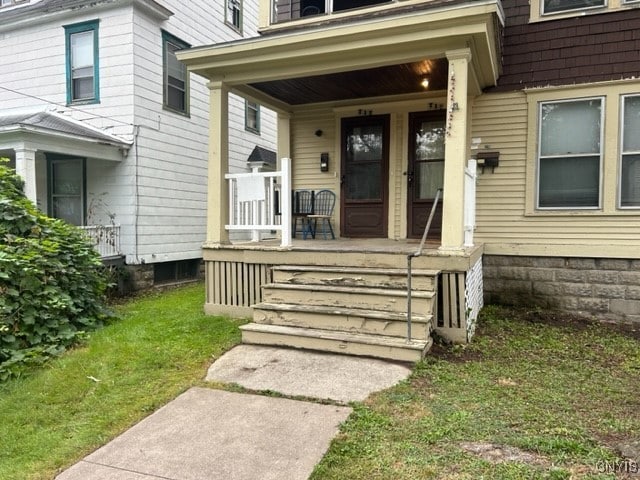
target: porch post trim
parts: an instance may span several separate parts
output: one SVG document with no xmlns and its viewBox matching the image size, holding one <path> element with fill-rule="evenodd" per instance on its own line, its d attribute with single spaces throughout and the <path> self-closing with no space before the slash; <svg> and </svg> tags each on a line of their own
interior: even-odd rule
<svg viewBox="0 0 640 480">
<path fill-rule="evenodd" d="M 447 114 L 446 123 L 444 176 L 443 219 L 441 242 L 440 250 L 450 252 L 461 251 L 464 247 L 464 186 L 466 158 L 468 153 L 467 145 L 468 111 L 469 106 L 468 97 L 469 65 L 471 58 L 470 49 L 460 49 L 446 52 L 446 56 L 449 62 L 447 96 Z"/>
<path fill-rule="evenodd" d="M 25 196 L 35 204 L 37 204 L 36 161 L 36 149 L 28 148 L 14 148 L 15 156 L 15 163 L 16 173 L 21 176 L 24 181 L 24 190 Z"/>
<path fill-rule="evenodd" d="M 209 144 L 208 179 L 207 226 L 207 244 L 224 244 L 229 243 L 229 234 L 225 227 L 229 222 L 229 204 L 228 185 L 224 175 L 228 172 L 228 157 L 229 127 L 228 123 L 229 107 L 229 87 L 221 81 L 211 81 L 208 85 L 210 93 Z"/>
</svg>

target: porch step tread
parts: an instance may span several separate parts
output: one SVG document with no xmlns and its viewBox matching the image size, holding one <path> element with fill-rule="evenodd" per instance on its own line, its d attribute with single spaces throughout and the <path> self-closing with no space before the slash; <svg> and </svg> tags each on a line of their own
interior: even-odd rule
<svg viewBox="0 0 640 480">
<path fill-rule="evenodd" d="M 263 288 L 268 289 L 293 290 L 297 291 L 320 292 L 348 293 L 355 294 L 375 295 L 399 297 L 406 297 L 408 293 L 404 290 L 370 287 L 337 286 L 331 285 L 309 284 L 270 283 L 263 285 Z M 412 297 L 417 298 L 431 299 L 435 297 L 435 293 L 431 291 L 413 290 Z"/>
<path fill-rule="evenodd" d="M 407 269 L 397 268 L 363 267 L 340 267 L 304 265 L 283 265 L 272 268 L 275 270 L 293 272 L 307 272 L 344 273 L 379 274 L 384 275 L 407 276 Z M 439 274 L 441 270 L 419 269 L 412 269 L 413 276 L 435 276 Z"/>
<path fill-rule="evenodd" d="M 342 316 L 346 316 L 363 317 L 373 319 L 406 322 L 406 313 L 344 307 L 324 306 L 280 303 L 276 304 L 267 302 L 263 302 L 253 306 L 254 310 L 259 310 L 282 311 L 292 312 L 313 313 Z M 412 313 L 412 322 L 423 323 L 428 323 L 432 321 L 432 315 L 427 315 L 416 313 Z"/>
<path fill-rule="evenodd" d="M 240 326 L 241 331 L 249 331 L 259 333 L 275 334 L 287 336 L 304 337 L 318 339 L 357 343 L 363 344 L 397 348 L 422 352 L 431 342 L 431 340 L 413 340 L 409 342 L 402 338 L 372 334 L 357 333 L 327 330 L 315 329 L 303 327 L 291 327 L 287 326 L 251 323 Z"/>
</svg>

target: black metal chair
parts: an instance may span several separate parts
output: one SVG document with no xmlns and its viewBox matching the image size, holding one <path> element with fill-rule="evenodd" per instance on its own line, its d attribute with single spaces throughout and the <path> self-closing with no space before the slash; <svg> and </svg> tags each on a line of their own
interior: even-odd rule
<svg viewBox="0 0 640 480">
<path fill-rule="evenodd" d="M 312 237 L 316 239 L 318 219 L 320 220 L 324 239 L 327 239 L 327 226 L 333 240 L 336 238 L 332 227 L 331 220 L 336 200 L 336 196 L 334 192 L 327 189 L 316 192 L 314 202 L 314 209 L 313 213 L 307 216 L 307 220 L 310 226 L 313 221 L 313 225 L 311 228 Z"/>
<path fill-rule="evenodd" d="M 293 221 L 292 236 L 294 238 L 296 237 L 296 233 L 301 233 L 305 240 L 307 236 L 312 233 L 308 218 L 310 214 L 314 213 L 314 192 L 309 190 L 297 190 L 292 192 L 292 217 Z"/>
</svg>

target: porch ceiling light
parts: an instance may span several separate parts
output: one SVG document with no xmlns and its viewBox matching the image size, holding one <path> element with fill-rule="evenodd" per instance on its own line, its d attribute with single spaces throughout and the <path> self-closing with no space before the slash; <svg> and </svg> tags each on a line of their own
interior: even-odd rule
<svg viewBox="0 0 640 480">
<path fill-rule="evenodd" d="M 427 77 L 423 78 L 420 84 L 425 89 L 427 89 L 429 85 L 429 81 Z"/>
</svg>

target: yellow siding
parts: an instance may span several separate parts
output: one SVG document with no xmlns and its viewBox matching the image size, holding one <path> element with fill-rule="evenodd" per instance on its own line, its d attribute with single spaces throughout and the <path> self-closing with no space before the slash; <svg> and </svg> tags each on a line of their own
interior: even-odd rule
<svg viewBox="0 0 640 480">
<path fill-rule="evenodd" d="M 536 102 L 531 102 L 524 92 L 498 94 L 485 94 L 475 100 L 473 110 L 472 137 L 481 139 L 481 148 L 500 152 L 500 164 L 493 173 L 489 170 L 479 174 L 477 189 L 477 227 L 475 237 L 477 243 L 485 243 L 485 253 L 516 253 L 525 255 L 556 254 L 582 256 L 611 256 L 640 258 L 640 211 L 621 211 L 606 205 L 614 205 L 611 199 L 617 190 L 616 178 L 603 177 L 603 211 L 536 212 L 532 205 L 527 205 L 527 193 L 535 190 L 536 138 L 537 123 L 535 114 L 531 115 L 530 108 L 535 108 Z M 617 161 L 615 138 L 605 140 L 603 170 L 614 168 Z M 617 101 L 618 90 L 613 87 L 607 99 L 608 104 Z M 581 97 L 580 92 L 561 92 L 560 96 Z M 618 122 L 614 115 L 609 115 L 605 122 Z"/>
</svg>

